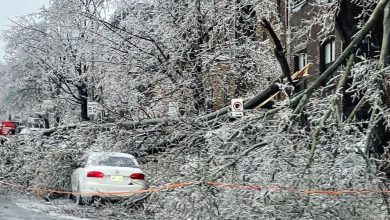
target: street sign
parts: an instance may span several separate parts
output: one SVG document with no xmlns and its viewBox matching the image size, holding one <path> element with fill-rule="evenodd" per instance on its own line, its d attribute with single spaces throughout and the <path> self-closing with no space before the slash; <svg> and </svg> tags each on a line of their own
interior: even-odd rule
<svg viewBox="0 0 390 220">
<path fill-rule="evenodd" d="M 99 114 L 98 113 L 101 109 L 98 103 L 96 102 L 88 102 L 88 109 L 87 107 L 88 112 L 88 116 L 95 115 Z"/>
<path fill-rule="evenodd" d="M 177 117 L 178 115 L 178 107 L 177 102 L 169 102 L 168 109 L 168 116 L 171 117 Z"/>
<path fill-rule="evenodd" d="M 41 103 L 41 108 L 45 110 L 53 110 L 54 108 L 54 104 L 52 100 L 43 100 Z"/>
<path fill-rule="evenodd" d="M 239 98 L 235 98 L 237 99 L 232 99 L 231 102 L 231 116 L 234 117 L 243 117 L 244 114 L 243 111 L 244 110 L 243 99 Z"/>
</svg>

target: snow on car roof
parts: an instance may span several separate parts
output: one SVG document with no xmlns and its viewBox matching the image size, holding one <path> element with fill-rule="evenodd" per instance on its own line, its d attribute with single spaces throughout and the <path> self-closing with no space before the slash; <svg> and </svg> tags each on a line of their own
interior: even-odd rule
<svg viewBox="0 0 390 220">
<path fill-rule="evenodd" d="M 121 157 L 136 158 L 133 155 L 125 153 L 117 152 L 91 152 L 87 154 L 89 155 L 87 156 L 92 157 L 105 156 L 114 156 Z"/>
</svg>

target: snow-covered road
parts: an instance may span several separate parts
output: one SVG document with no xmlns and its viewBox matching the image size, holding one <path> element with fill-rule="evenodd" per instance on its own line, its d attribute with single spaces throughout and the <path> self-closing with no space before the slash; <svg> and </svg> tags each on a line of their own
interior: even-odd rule
<svg viewBox="0 0 390 220">
<path fill-rule="evenodd" d="M 18 219 L 25 220 L 37 219 L 42 220 L 53 220 L 57 218 L 53 217 L 45 216 L 44 214 L 35 212 L 34 211 L 23 208 L 16 203 L 14 203 L 11 199 L 1 196 L 0 199 L 0 215 L 2 220 L 20 220 Z"/>
<path fill-rule="evenodd" d="M 77 218 L 66 216 L 47 211 L 49 210 L 44 206 L 51 206 L 45 204 L 45 202 L 32 197 L 21 198 L 17 195 L 13 194 L 13 193 L 0 188 L 0 219 L 3 220 L 64 220 L 74 220 Z"/>
</svg>

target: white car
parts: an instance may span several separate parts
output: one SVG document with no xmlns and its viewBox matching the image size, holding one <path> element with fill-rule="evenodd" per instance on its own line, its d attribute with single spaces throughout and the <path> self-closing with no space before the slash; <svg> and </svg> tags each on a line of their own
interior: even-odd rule
<svg viewBox="0 0 390 220">
<path fill-rule="evenodd" d="M 22 135 L 26 135 L 35 133 L 45 130 L 41 128 L 33 128 L 25 127 L 21 129 L 20 134 Z"/>
<path fill-rule="evenodd" d="M 83 162 L 82 166 L 73 171 L 71 178 L 72 197 L 75 198 L 76 204 L 90 203 L 96 198 L 110 198 L 127 197 L 131 196 L 130 192 L 140 191 L 147 188 L 147 183 L 143 172 L 139 167 L 138 163 L 132 155 L 123 153 L 107 152 L 97 152 L 93 153 L 89 153 Z"/>
</svg>

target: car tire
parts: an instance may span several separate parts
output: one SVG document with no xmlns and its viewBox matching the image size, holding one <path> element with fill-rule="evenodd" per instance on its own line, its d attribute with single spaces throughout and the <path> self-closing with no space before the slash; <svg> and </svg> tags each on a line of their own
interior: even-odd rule
<svg viewBox="0 0 390 220">
<path fill-rule="evenodd" d="M 72 193 L 69 193 L 67 196 L 68 199 L 73 200 L 74 200 L 74 197 Z"/>
</svg>

